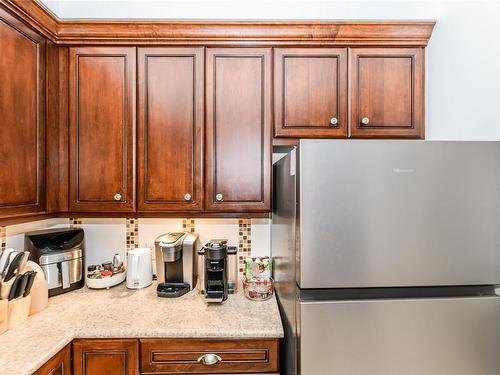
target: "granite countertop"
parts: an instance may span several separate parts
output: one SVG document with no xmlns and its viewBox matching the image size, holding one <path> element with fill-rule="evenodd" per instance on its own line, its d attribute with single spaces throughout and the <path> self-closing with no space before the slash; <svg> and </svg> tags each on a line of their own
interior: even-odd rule
<svg viewBox="0 0 500 375">
<path fill-rule="evenodd" d="M 47 309 L 30 317 L 28 321 L 0 335 L 0 375 L 26 375 L 34 372 L 74 338 L 195 338 L 199 337 L 214 338 L 283 338 L 283 330 L 277 303 L 274 296 L 268 301 L 256 302 L 246 299 L 240 289 L 237 294 L 230 295 L 227 301 L 222 304 L 207 304 L 196 289 L 179 298 L 169 299 L 156 297 L 156 283 L 147 288 L 134 291 L 126 289 L 125 284 L 106 290 L 90 290 L 85 287 L 79 290 L 50 298 Z"/>
</svg>

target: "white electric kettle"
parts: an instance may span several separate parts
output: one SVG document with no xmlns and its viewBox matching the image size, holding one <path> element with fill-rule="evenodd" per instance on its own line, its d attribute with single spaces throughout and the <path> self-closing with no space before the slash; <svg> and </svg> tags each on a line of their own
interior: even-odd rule
<svg viewBox="0 0 500 375">
<path fill-rule="evenodd" d="M 126 286 L 130 289 L 138 289 L 148 287 L 152 282 L 152 253 L 150 248 L 136 248 L 129 251 L 127 255 L 127 269 Z"/>
</svg>

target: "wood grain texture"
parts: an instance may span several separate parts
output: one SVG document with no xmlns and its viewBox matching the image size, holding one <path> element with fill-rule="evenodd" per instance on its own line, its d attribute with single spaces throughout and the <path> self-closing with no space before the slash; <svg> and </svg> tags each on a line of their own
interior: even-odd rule
<svg viewBox="0 0 500 375">
<path fill-rule="evenodd" d="M 270 211 L 271 193 L 271 50 L 251 48 L 226 49 L 208 48 L 206 52 L 206 151 L 205 208 L 209 211 L 233 212 L 254 211 Z M 222 194 L 222 200 L 215 199 L 218 194 Z"/>
<path fill-rule="evenodd" d="M 40 368 L 33 375 L 72 375 L 71 350 L 71 343 L 63 348 Z"/>
<path fill-rule="evenodd" d="M 420 48 L 355 48 L 350 50 L 350 81 L 351 85 L 350 102 L 351 113 L 350 122 L 350 133 L 351 137 L 376 138 L 424 138 L 424 51 Z M 369 124 L 363 124 L 362 118 L 368 118 Z"/>
<path fill-rule="evenodd" d="M 209 339 L 200 339 L 196 340 L 190 339 L 140 339 L 141 348 L 140 369 L 142 374 L 152 374 L 156 373 L 169 374 L 181 373 L 188 374 L 253 373 L 275 373 L 279 371 L 279 339 L 237 339 L 233 340 Z M 199 363 L 197 359 L 208 353 L 216 354 L 221 357 L 222 361 L 214 365 L 209 366 Z"/>
<path fill-rule="evenodd" d="M 0 8 L 0 112 L 1 116 L 0 137 L 1 141 L 0 146 L 0 216 L 18 216 L 43 213 L 45 209 L 45 133 L 46 129 L 45 114 L 45 39 Z"/>
<path fill-rule="evenodd" d="M 371 45 L 426 46 L 434 27 L 435 21 L 401 22 L 338 22 L 316 21 L 116 21 L 60 20 L 36 0 L 0 0 L 2 6 L 15 12 L 25 21 L 57 44 L 66 45 L 101 44 L 191 44 L 203 45 L 208 42 L 212 45 L 216 44 L 263 45 L 296 45 L 301 44 L 318 45 L 329 44 L 339 46 L 360 45 L 367 46 Z"/>
<path fill-rule="evenodd" d="M 53 13 L 37 1 L 33 0 L 0 0 L 0 7 L 15 15 L 26 23 L 31 28 L 37 31 L 54 43 L 57 43 L 57 34 L 60 21 Z"/>
<path fill-rule="evenodd" d="M 46 146 L 47 174 L 47 213 L 68 211 L 68 94 L 68 48 L 64 47 L 58 47 L 48 40 L 47 45 L 47 126 Z"/>
<path fill-rule="evenodd" d="M 134 164 L 135 122 L 135 96 L 136 52 L 135 48 L 125 47 L 75 47 L 70 49 L 69 65 L 70 157 L 70 210 L 85 211 L 133 211 L 135 207 Z M 121 194 L 121 199 L 115 201 L 114 194 Z"/>
<path fill-rule="evenodd" d="M 139 351 L 138 340 L 134 339 L 75 339 L 73 342 L 73 375 L 96 375 L 100 374 L 113 375 L 138 375 Z"/>
<path fill-rule="evenodd" d="M 191 211 L 200 211 L 203 207 L 202 145 L 203 141 L 204 106 L 204 48 L 140 48 L 138 54 L 138 87 L 138 207 L 139 211 Z M 190 199 L 185 198 L 186 194 L 191 195 Z"/>
<path fill-rule="evenodd" d="M 347 49 L 343 48 L 276 48 L 274 52 L 274 124 L 276 137 L 291 137 L 306 138 L 337 137 L 344 138 L 347 134 Z M 331 123 L 332 118 L 337 120 L 336 124 Z"/>
</svg>

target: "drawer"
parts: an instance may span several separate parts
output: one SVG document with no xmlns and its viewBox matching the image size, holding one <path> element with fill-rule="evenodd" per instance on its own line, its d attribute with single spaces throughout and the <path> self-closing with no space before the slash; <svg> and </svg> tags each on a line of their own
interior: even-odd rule
<svg viewBox="0 0 500 375">
<path fill-rule="evenodd" d="M 193 374 L 206 374 L 267 373 L 279 373 L 279 339 L 252 339 L 230 340 L 206 339 L 140 339 L 140 368 L 142 374 L 172 374 L 176 373 Z M 208 359 L 215 359 L 216 363 L 210 364 L 203 363 L 202 356 Z"/>
</svg>

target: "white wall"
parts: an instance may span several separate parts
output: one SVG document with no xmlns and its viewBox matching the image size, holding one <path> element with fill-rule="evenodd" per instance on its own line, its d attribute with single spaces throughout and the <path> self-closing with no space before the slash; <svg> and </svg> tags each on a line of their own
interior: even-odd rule
<svg viewBox="0 0 500 375">
<path fill-rule="evenodd" d="M 439 1 L 439 18 L 427 49 L 426 112 L 426 136 L 430 139 L 500 140 L 500 73 L 500 1 Z"/>
<path fill-rule="evenodd" d="M 115 253 L 121 254 L 122 259 L 126 259 L 126 220 L 122 218 L 83 218 L 77 226 L 83 228 L 85 232 L 85 243 L 86 249 L 85 264 L 99 264 L 106 261 L 110 261 Z M 210 239 L 223 238 L 228 239 L 230 245 L 239 246 L 239 222 L 236 218 L 220 219 L 208 218 L 210 219 L 195 219 L 194 224 L 195 231 L 199 234 L 201 244 L 207 243 Z M 183 230 L 183 220 L 179 218 L 173 219 L 146 219 L 140 218 L 138 222 L 138 236 L 136 244 L 140 247 L 149 247 L 153 249 L 155 239 L 163 233 Z M 70 223 L 68 219 L 56 218 L 6 226 L 6 247 L 18 250 L 24 249 L 24 238 L 25 232 L 43 229 L 68 227 Z M 251 255 L 256 256 L 270 256 L 270 219 L 251 219 Z"/>
<path fill-rule="evenodd" d="M 412 19 L 437 19 L 436 6 L 436 0 L 283 0 L 59 0 L 42 0 L 49 8 L 61 18 L 98 18 L 147 19 L 243 19 L 247 20 L 272 19 Z"/>
</svg>

